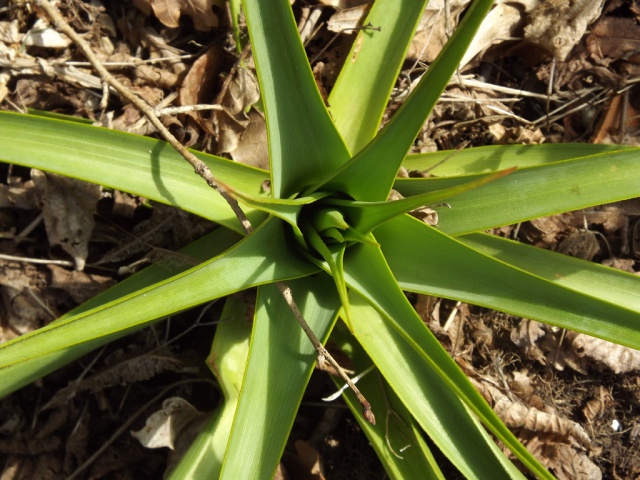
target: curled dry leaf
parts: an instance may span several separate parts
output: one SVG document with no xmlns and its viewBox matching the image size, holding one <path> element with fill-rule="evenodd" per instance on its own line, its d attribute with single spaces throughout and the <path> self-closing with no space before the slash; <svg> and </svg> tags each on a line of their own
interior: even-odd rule
<svg viewBox="0 0 640 480">
<path fill-rule="evenodd" d="M 164 400 L 162 409 L 155 412 L 147 418 L 145 427 L 139 431 L 131 431 L 131 435 L 139 441 L 144 446 L 148 448 L 157 448 L 168 447 L 173 450 L 178 442 L 178 438 L 191 424 L 195 422 L 199 423 L 206 419 L 206 415 L 200 412 L 187 401 L 179 397 L 172 397 Z"/>
<path fill-rule="evenodd" d="M 88 253 L 88 244 L 95 224 L 93 215 L 100 196 L 101 186 L 70 178 L 43 172 L 33 169 L 31 173 L 32 179 L 39 191 L 43 207 L 45 225 L 50 245 L 59 245 L 74 258 L 77 270 L 83 270 Z"/>
<path fill-rule="evenodd" d="M 512 401 L 497 388 L 485 382 L 481 382 L 470 376 L 471 381 L 491 406 L 495 412 L 508 427 L 518 431 L 517 435 L 525 445 L 529 451 L 537 457 L 545 467 L 552 469 L 559 479 L 571 479 L 598 480 L 602 478 L 600 470 L 588 457 L 584 450 L 591 449 L 591 439 L 580 425 L 555 413 L 546 412 Z"/>
<path fill-rule="evenodd" d="M 232 152 L 237 148 L 243 134 L 250 123 L 250 119 L 246 112 L 248 108 L 259 100 L 260 94 L 257 81 L 249 68 L 241 67 L 236 69 L 231 78 L 226 82 L 218 101 L 223 110 L 214 110 L 214 125 L 218 144 L 217 153 Z"/>
<path fill-rule="evenodd" d="M 579 372 L 585 373 L 590 366 L 601 370 L 605 369 L 610 370 L 617 374 L 640 370 L 640 351 L 591 336 L 569 331 L 563 338 L 562 331 L 553 331 L 552 327 L 530 320 L 524 319 L 511 331 L 511 340 L 524 351 L 528 358 L 534 359 L 544 365 L 551 364 L 558 370 L 563 370 L 566 365 Z"/>
<path fill-rule="evenodd" d="M 571 347 L 578 357 L 587 358 L 595 363 L 596 367 L 600 369 L 604 367 L 611 370 L 617 374 L 640 370 L 640 351 L 604 340 L 586 335 L 568 331 L 566 339 L 570 341 Z"/>
<path fill-rule="evenodd" d="M 519 403 L 513 402 L 496 388 L 485 383 L 479 389 L 485 398 L 489 402 L 496 413 L 509 428 L 520 429 L 541 434 L 547 434 L 554 437 L 558 441 L 566 442 L 568 444 L 587 448 L 591 447 L 591 440 L 581 425 L 554 413 L 548 413 Z"/>
</svg>

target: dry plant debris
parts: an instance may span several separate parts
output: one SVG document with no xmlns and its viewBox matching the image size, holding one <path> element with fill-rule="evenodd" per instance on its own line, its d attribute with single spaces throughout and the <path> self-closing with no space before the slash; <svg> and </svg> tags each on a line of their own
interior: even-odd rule
<svg viewBox="0 0 640 480">
<path fill-rule="evenodd" d="M 470 53 L 416 142 L 415 152 L 490 144 L 581 141 L 639 144 L 640 10 L 632 1 L 525 0 L 499 3 L 486 20 Z M 572 332 L 564 333 L 536 323 L 426 297 L 414 298 L 423 318 L 504 418 L 560 478 L 633 478 L 640 475 L 640 384 L 638 352 Z M 172 382 L 202 376 L 193 360 L 195 350 L 207 351 L 210 334 L 189 332 L 164 350 L 165 340 L 188 330 L 193 321 L 185 313 L 167 324 L 136 334 L 1 401 L 0 450 L 4 478 L 39 478 L 46 470 L 58 478 L 68 477 L 122 427 L 126 426 L 85 470 L 92 478 L 110 475 L 157 479 L 166 469 L 166 451 L 143 449 L 127 432 L 144 428 L 144 420 L 175 396 L 194 419 L 215 407 L 200 400 L 218 398 L 208 385 L 183 384 L 165 392 Z M 39 328 L 116 281 L 119 272 L 142 260 L 190 262 L 170 253 L 213 227 L 205 222 L 147 206 L 144 199 L 74 183 L 59 187 L 56 177 L 3 166 L 0 195 L 0 342 Z M 136 0 L 115 5 L 72 1 L 59 6 L 74 30 L 87 41 L 102 64 L 125 86 L 163 113 L 161 122 L 184 143 L 264 168 L 266 162 L 264 118 L 255 105 L 258 98 L 250 55 L 237 53 L 222 1 L 168 1 Z M 39 109 L 82 117 L 107 127 L 152 135 L 156 129 L 131 105 L 116 98 L 65 35 L 61 35 L 28 3 L 15 2 L 0 13 L 0 99 L 3 109 Z M 638 273 L 640 269 L 640 206 L 637 200 L 532 221 L 495 230 L 497 234 Z M 362 27 L 367 1 L 292 2 L 319 85 L 329 91 L 353 41 L 353 28 Z M 304 471 L 305 478 L 346 478 L 346 463 L 334 460 L 348 450 L 350 466 L 367 465 L 366 478 L 382 478 L 380 467 L 364 454 L 368 447 L 346 416 L 316 443 L 302 441 L 312 438 L 318 411 L 304 405 L 281 471 Z M 390 118 L 456 25 L 468 1 L 429 2 L 386 116 Z M 153 396 L 161 395 L 143 413 L 135 414 Z M 339 430 L 353 432 L 338 441 Z M 75 195 L 57 195 L 58 188 Z"/>
</svg>

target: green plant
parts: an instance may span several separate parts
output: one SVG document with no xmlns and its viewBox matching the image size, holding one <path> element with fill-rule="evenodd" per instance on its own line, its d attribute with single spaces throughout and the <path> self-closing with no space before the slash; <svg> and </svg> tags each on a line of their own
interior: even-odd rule
<svg viewBox="0 0 640 480">
<path fill-rule="evenodd" d="M 640 349 L 639 278 L 614 270 L 474 232 L 535 217 L 638 196 L 640 189 L 637 149 L 595 145 L 486 147 L 458 153 L 455 160 L 434 170 L 440 177 L 402 180 L 394 178 L 403 161 L 418 170 L 437 164 L 446 153 L 404 157 L 457 65 L 493 0 L 476 0 L 449 43 L 407 101 L 382 131 L 376 132 L 409 41 L 426 2 L 376 1 L 367 20 L 381 31 L 361 31 L 350 61 L 346 62 L 330 98 L 331 116 L 318 93 L 287 0 L 245 0 L 244 5 L 258 72 L 270 141 L 271 173 L 201 154 L 197 154 L 245 207 L 255 230 L 246 237 L 229 206 L 201 181 L 184 161 L 163 142 L 67 122 L 5 113 L 0 115 L 0 137 L 3 161 L 40 168 L 128 191 L 202 215 L 224 226 L 185 250 L 203 264 L 167 278 L 166 270 L 154 266 L 108 290 L 47 327 L 0 346 L 0 392 L 3 396 L 99 346 L 176 312 L 248 288 L 259 286 L 250 344 L 248 328 L 238 320 L 219 325 L 210 360 L 226 398 L 173 474 L 177 477 L 264 478 L 273 475 L 316 358 L 316 352 L 296 324 L 275 283 L 286 281 L 311 328 L 326 341 L 341 311 L 349 330 L 336 329 L 335 335 L 363 370 L 373 362 L 385 381 L 369 376 L 359 384 L 377 414 L 392 406 L 395 413 L 388 427 L 365 424 L 349 391 L 345 395 L 389 473 L 395 477 L 442 476 L 421 435 L 424 430 L 464 475 L 470 478 L 521 476 L 483 428 L 482 423 L 539 477 L 551 477 L 504 426 L 416 314 L 402 290 L 455 299 L 568 328 Z M 402 212 L 447 199 L 452 208 L 441 212 L 439 228 L 429 227 Z M 390 452 L 385 437 L 394 445 L 412 443 L 401 460 Z M 402 201 L 385 202 L 392 186 L 408 198 Z M 262 182 L 271 179 L 271 195 L 259 194 Z M 516 165 L 520 168 L 506 177 L 499 171 Z"/>
</svg>

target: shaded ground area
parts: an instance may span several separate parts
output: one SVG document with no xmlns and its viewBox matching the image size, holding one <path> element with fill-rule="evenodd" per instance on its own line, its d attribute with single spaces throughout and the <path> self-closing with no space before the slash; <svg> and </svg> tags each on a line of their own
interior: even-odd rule
<svg viewBox="0 0 640 480">
<path fill-rule="evenodd" d="M 186 312 L 109 345 L 0 401 L 0 465 L 4 478 L 159 478 L 181 453 L 221 396 L 202 359 L 207 357 L 221 306 L 214 304 Z M 558 142 L 638 143 L 640 29 L 636 4 L 630 1 L 606 1 L 604 9 L 574 1 L 516 2 L 496 7 L 495 16 L 444 95 L 415 144 L 415 153 L 492 144 Z M 520 318 L 435 298 L 411 296 L 418 312 L 508 425 L 561 478 L 627 478 L 640 476 L 640 353 Z M 193 261 L 173 252 L 216 227 L 204 220 L 129 195 L 3 164 L 0 168 L 0 294 L 0 338 L 5 341 L 45 325 L 146 264 Z M 113 1 L 105 8 L 73 1 L 62 11 L 74 29 L 83 35 L 110 71 L 151 104 L 163 107 L 199 104 L 218 104 L 221 109 L 166 114 L 162 120 L 184 144 L 258 166 L 267 166 L 265 120 L 257 109 L 246 109 L 258 99 L 257 84 L 249 69 L 237 68 L 238 54 L 224 9 L 216 6 L 206 14 L 181 6 L 181 17 L 140 2 Z M 138 112 L 112 95 L 105 97 L 98 77 L 68 40 L 45 28 L 31 4 L 0 2 L 0 96 L 3 110 L 35 109 L 87 118 L 101 125 L 147 135 L 154 131 Z M 339 401 L 329 406 L 321 400 L 335 389 L 322 371 L 315 373 L 300 410 L 282 466 L 291 478 L 386 478 L 383 469 L 347 409 Z M 640 201 L 634 200 L 536 220 L 495 230 L 495 234 L 636 273 L 640 270 Z M 366 6 L 338 2 L 340 8 L 295 2 L 293 7 L 320 87 L 329 91 L 353 41 L 352 29 L 361 25 Z M 387 110 L 389 119 L 436 54 L 465 8 L 452 1 L 448 14 L 438 6 L 426 12 Z M 175 450 L 145 448 L 129 432 L 142 430 L 147 418 L 173 396 L 190 402 L 176 407 L 189 412 Z M 80 226 L 85 235 L 69 237 Z"/>
</svg>

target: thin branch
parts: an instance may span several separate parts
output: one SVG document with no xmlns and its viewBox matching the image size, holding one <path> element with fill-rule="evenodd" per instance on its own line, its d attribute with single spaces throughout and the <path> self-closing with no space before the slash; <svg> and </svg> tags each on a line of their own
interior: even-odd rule
<svg viewBox="0 0 640 480">
<path fill-rule="evenodd" d="M 300 325 L 313 345 L 317 352 L 319 361 L 325 360 L 338 371 L 339 375 L 343 378 L 356 395 L 363 408 L 363 415 L 368 422 L 375 425 L 375 417 L 371 409 L 371 405 L 362 394 L 351 379 L 323 345 L 308 325 L 293 298 L 291 290 L 284 282 L 277 282 L 277 286 L 291 310 L 294 314 Z"/>
<path fill-rule="evenodd" d="M 195 172 L 205 180 L 207 184 L 219 193 L 229 205 L 240 222 L 246 234 L 252 232 L 252 226 L 238 203 L 230 194 L 227 186 L 215 178 L 206 164 L 200 160 L 178 141 L 161 122 L 155 113 L 152 107 L 122 84 L 106 70 L 97 58 L 87 43 L 69 26 L 60 13 L 48 0 L 39 0 L 35 3 L 43 9 L 51 20 L 55 28 L 69 37 L 82 52 L 103 80 L 121 95 L 137 107 L 147 118 L 165 140 L 194 168 Z"/>
</svg>

